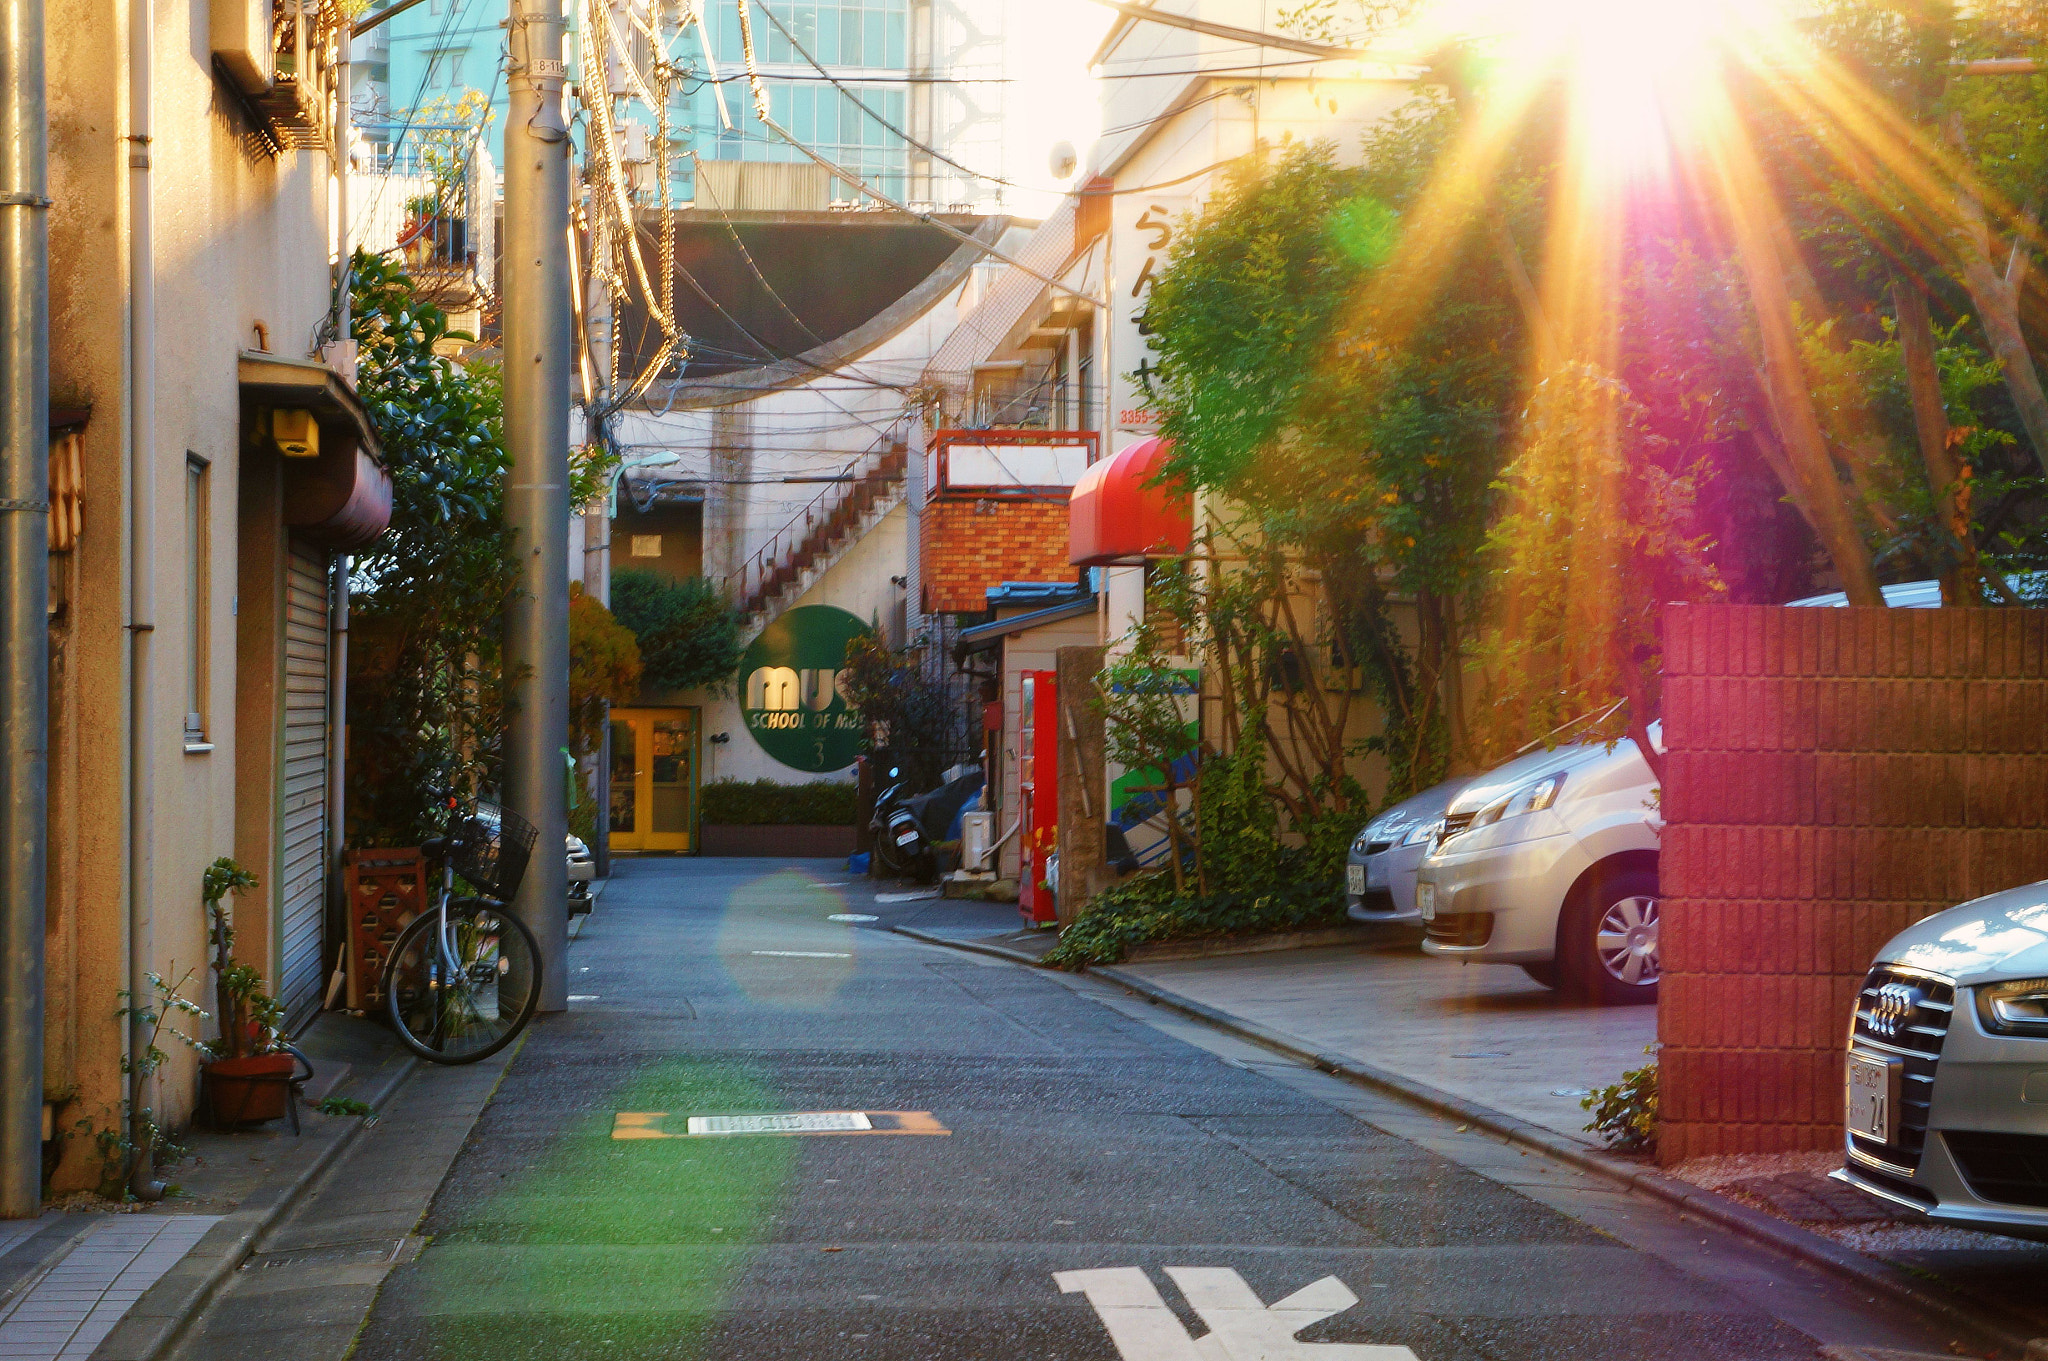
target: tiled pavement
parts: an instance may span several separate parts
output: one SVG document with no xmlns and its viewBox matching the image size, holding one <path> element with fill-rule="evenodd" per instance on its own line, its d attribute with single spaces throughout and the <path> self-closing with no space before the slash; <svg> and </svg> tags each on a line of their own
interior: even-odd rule
<svg viewBox="0 0 2048 1361">
<path fill-rule="evenodd" d="M 30 1288 L 0 1310 L 0 1361 L 84 1361 L 152 1284 L 178 1262 L 221 1217 L 210 1215 L 131 1215 L 110 1215 Z"/>
</svg>

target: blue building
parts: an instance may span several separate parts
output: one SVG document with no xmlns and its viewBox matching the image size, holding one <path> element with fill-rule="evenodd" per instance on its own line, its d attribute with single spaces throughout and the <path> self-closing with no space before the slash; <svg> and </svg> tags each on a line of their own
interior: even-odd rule
<svg viewBox="0 0 2048 1361">
<path fill-rule="evenodd" d="M 988 211 L 1001 206 L 1001 184 L 950 168 L 947 157 L 995 177 L 1002 171 L 1003 0 L 781 0 L 770 8 L 786 34 L 756 0 L 751 7 L 758 59 L 772 117 L 797 138 L 891 196 L 947 209 Z M 669 41 L 670 58 L 680 70 L 670 109 L 672 202 L 708 208 L 816 209 L 860 200 L 857 191 L 832 177 L 758 121 L 748 87 L 736 0 L 704 0 L 705 26 Z M 355 109 L 364 136 L 384 149 L 379 161 L 402 173 L 417 168 L 416 133 L 439 122 L 473 90 L 493 110 L 488 136 L 494 163 L 501 164 L 505 108 L 503 0 L 426 0 L 357 40 Z M 649 0 L 617 0 L 612 9 L 644 73 L 652 68 L 652 47 L 629 21 L 629 7 L 645 20 Z M 620 114 L 652 139 L 658 120 L 637 101 L 627 101 Z M 658 201 L 650 175 L 640 191 L 645 202 Z M 697 159 L 718 165 L 698 184 Z M 572 4 L 571 71 L 577 70 Z"/>
</svg>

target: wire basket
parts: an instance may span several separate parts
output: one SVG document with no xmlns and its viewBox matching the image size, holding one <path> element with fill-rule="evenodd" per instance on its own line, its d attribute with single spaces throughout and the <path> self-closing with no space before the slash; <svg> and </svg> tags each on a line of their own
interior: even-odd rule
<svg viewBox="0 0 2048 1361">
<path fill-rule="evenodd" d="M 538 834 L 533 825 L 511 810 L 480 803 L 476 813 L 462 822 L 450 842 L 450 854 L 453 870 L 483 894 L 508 903 L 516 893 L 526 870 Z"/>
</svg>

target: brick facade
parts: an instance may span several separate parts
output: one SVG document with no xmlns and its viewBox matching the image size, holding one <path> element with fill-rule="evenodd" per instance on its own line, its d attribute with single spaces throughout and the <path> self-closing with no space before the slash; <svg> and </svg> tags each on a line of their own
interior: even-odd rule
<svg viewBox="0 0 2048 1361">
<path fill-rule="evenodd" d="M 980 611 L 987 608 L 985 594 L 988 588 L 1006 581 L 1072 581 L 1077 571 L 1067 563 L 1067 503 L 1063 498 L 1010 498 L 942 498 L 928 503 L 922 510 L 919 558 L 924 612 Z"/>
<path fill-rule="evenodd" d="M 1667 612 L 1661 911 L 1662 1162 L 1720 1153 L 1831 1148 L 1841 1143 L 1843 1048 L 1852 1001 L 1876 948 L 1913 921 L 1972 897 L 2048 877 L 2048 611 L 1673 606 Z"/>
</svg>

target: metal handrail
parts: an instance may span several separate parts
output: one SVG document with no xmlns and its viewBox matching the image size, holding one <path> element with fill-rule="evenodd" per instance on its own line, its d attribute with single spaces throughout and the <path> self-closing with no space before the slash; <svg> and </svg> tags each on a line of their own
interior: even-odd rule
<svg viewBox="0 0 2048 1361">
<path fill-rule="evenodd" d="M 766 602 L 772 577 L 781 570 L 818 525 L 875 484 L 883 463 L 903 446 L 889 445 L 866 456 L 873 461 L 859 476 L 847 482 L 834 483 L 795 514 L 749 557 L 744 566 L 720 579 L 725 598 L 738 604 L 744 614 L 755 614 Z"/>
</svg>

